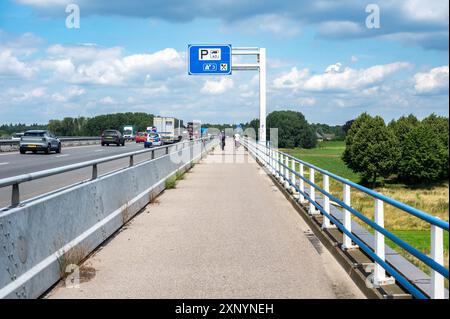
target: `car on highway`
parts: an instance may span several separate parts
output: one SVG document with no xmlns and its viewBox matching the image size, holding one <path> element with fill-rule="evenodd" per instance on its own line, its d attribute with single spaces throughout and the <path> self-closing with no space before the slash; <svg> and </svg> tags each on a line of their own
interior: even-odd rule
<svg viewBox="0 0 450 319">
<path fill-rule="evenodd" d="M 57 153 L 61 153 L 61 142 L 54 134 L 49 131 L 45 130 L 29 130 L 24 133 L 20 140 L 20 145 L 19 149 L 21 154 L 25 154 L 27 151 L 31 151 L 36 154 L 38 151 L 43 151 L 48 155 L 51 151 L 55 151 Z"/>
<path fill-rule="evenodd" d="M 143 132 L 137 132 L 135 138 L 135 142 L 138 143 L 144 143 L 147 139 L 147 133 Z"/>
<path fill-rule="evenodd" d="M 156 146 L 160 146 L 162 145 L 162 141 L 161 136 L 157 133 L 152 132 L 148 133 L 147 139 L 144 143 L 144 147 L 147 148 Z"/>
<path fill-rule="evenodd" d="M 108 146 L 111 144 L 115 144 L 118 146 L 124 146 L 125 144 L 125 139 L 121 133 L 121 131 L 109 129 L 111 130 L 106 130 L 102 132 L 101 139 L 101 145 L 103 146 L 107 145 Z"/>
</svg>

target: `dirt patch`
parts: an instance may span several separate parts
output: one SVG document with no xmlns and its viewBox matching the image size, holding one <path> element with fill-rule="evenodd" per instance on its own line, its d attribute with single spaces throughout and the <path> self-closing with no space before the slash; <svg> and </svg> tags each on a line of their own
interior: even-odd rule
<svg viewBox="0 0 450 319">
<path fill-rule="evenodd" d="M 90 266 L 84 265 L 82 265 L 79 269 L 79 277 L 80 283 L 88 282 L 89 281 L 95 277 L 96 273 L 96 269 Z"/>
</svg>

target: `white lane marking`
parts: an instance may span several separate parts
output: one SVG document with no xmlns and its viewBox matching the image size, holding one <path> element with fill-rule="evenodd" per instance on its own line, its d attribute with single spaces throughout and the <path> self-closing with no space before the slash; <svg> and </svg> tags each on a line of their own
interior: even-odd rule
<svg viewBox="0 0 450 319">
<path fill-rule="evenodd" d="M 105 150 L 102 149 L 98 149 L 100 150 L 95 150 L 95 152 L 101 152 Z"/>
<path fill-rule="evenodd" d="M 61 155 L 54 156 L 57 158 L 69 156 L 71 154 L 63 154 Z"/>
<path fill-rule="evenodd" d="M 2 162 L 1 164 L 0 162 L 0 167 L 2 165 L 6 165 L 10 163 L 8 162 Z"/>
<path fill-rule="evenodd" d="M 2 154 L 0 154 L 0 156 L 15 155 L 19 154 L 19 152 L 6 152 Z"/>
</svg>

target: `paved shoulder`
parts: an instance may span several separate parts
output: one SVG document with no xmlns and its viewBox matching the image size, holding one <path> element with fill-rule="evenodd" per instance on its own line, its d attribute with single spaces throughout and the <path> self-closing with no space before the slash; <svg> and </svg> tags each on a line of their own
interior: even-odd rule
<svg viewBox="0 0 450 319">
<path fill-rule="evenodd" d="M 82 281 L 79 288 L 58 287 L 48 295 L 54 298 L 354 298 L 364 297 L 333 258 L 319 243 L 312 243 L 308 227 L 272 182 L 259 167 L 245 155 L 233 156 L 231 145 L 227 145 L 227 151 L 223 153 L 218 150 L 201 163 L 196 165 L 174 189 L 166 191 L 142 213 L 135 218 L 115 237 L 86 261 L 81 269 L 95 269 L 95 277 Z"/>
</svg>

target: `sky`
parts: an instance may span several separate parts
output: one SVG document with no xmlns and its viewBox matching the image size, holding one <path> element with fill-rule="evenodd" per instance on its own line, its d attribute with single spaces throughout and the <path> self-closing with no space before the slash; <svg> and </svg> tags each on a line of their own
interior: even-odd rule
<svg viewBox="0 0 450 319">
<path fill-rule="evenodd" d="M 385 0 L 375 1 L 343 0 L 339 1 L 323 0 L 308 1 L 190 0 L 1 0 L 0 8 L 0 123 L 45 123 L 50 119 L 132 111 L 212 123 L 235 123 L 246 122 L 259 116 L 258 73 L 254 71 L 235 71 L 229 76 L 189 76 L 187 69 L 187 44 L 230 44 L 234 47 L 264 47 L 267 52 L 267 112 L 289 109 L 302 112 L 310 123 L 342 124 L 364 112 L 381 116 L 387 121 L 411 113 L 421 118 L 433 113 L 448 116 L 449 92 L 449 2 L 445 0 Z M 79 28 L 70 28 L 73 21 L 68 4 L 76 4 L 80 11 Z M 254 61 L 248 58 L 233 59 L 233 63 Z"/>
</svg>

